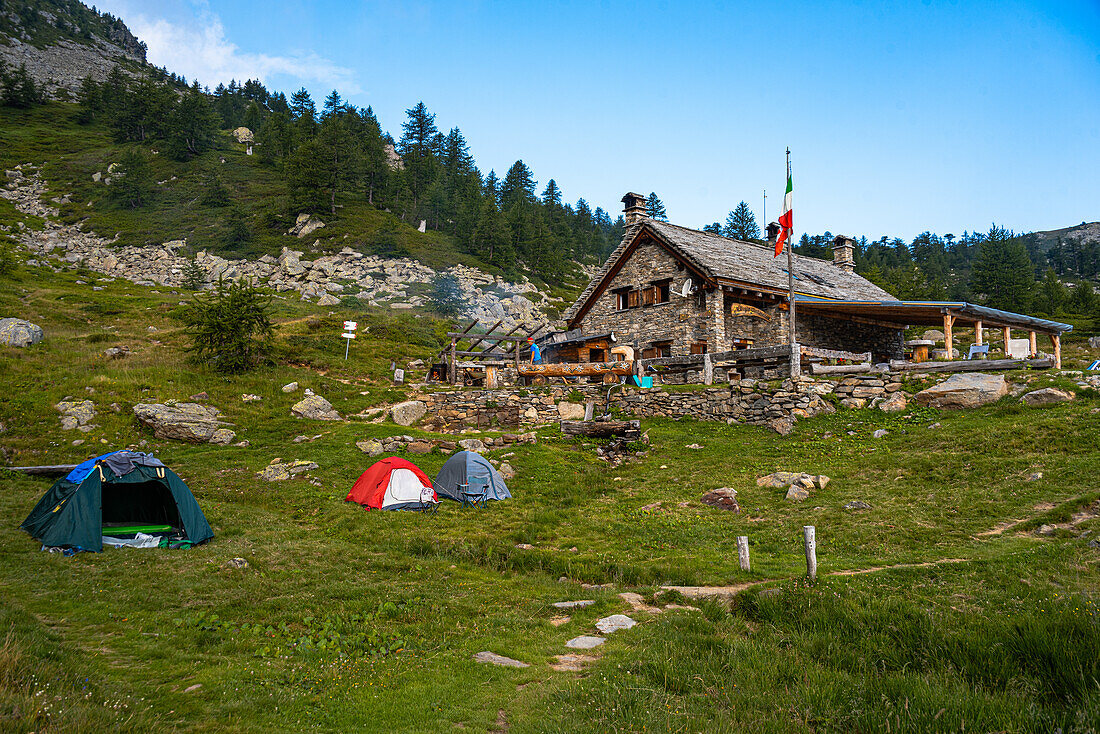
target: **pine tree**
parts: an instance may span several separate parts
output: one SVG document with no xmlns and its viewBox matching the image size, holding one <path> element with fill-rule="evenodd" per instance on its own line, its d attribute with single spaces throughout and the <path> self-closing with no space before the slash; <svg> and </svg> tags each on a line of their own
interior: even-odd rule
<svg viewBox="0 0 1100 734">
<path fill-rule="evenodd" d="M 268 357 L 273 330 L 270 318 L 271 305 L 270 298 L 245 282 L 229 283 L 219 280 L 213 293 L 206 296 L 198 295 L 184 313 L 185 330 L 191 340 L 190 351 L 195 362 L 211 364 L 217 372 L 231 374 L 245 372 L 252 369 Z"/>
<path fill-rule="evenodd" d="M 985 305 L 1005 310 L 1020 312 L 1026 311 L 1031 305 L 1031 291 L 1034 284 L 1034 269 L 1022 242 L 1010 232 L 994 225 L 978 246 L 978 253 L 972 265 L 970 284 L 974 292 L 982 294 Z"/>
<path fill-rule="evenodd" d="M 79 108 L 77 119 L 80 124 L 87 124 L 93 122 L 102 110 L 102 96 L 99 85 L 90 75 L 82 78 L 81 87 L 77 95 Z"/>
<path fill-rule="evenodd" d="M 397 146 L 397 151 L 402 157 L 405 167 L 405 178 L 412 196 L 414 207 L 418 205 L 434 178 L 435 170 L 435 150 L 439 133 L 435 125 L 435 115 L 430 113 L 422 101 L 406 111 L 407 119 L 402 125 L 403 134 Z"/>
<path fill-rule="evenodd" d="M 562 202 L 562 194 L 554 179 L 550 179 L 542 195 L 542 204 L 553 214 L 555 210 L 560 209 Z"/>
<path fill-rule="evenodd" d="M 1073 293 L 1071 304 L 1074 313 L 1085 315 L 1091 314 L 1100 304 L 1100 299 L 1098 299 L 1091 283 L 1086 280 L 1082 280 L 1077 285 Z"/>
<path fill-rule="evenodd" d="M 252 238 L 252 232 L 243 210 L 237 206 L 233 206 L 228 210 L 226 218 L 226 227 L 224 239 L 225 246 L 231 250 L 236 249 L 249 242 Z"/>
<path fill-rule="evenodd" d="M 509 211 L 519 205 L 533 202 L 536 183 L 530 170 L 522 160 L 517 160 L 509 169 L 501 185 L 500 192 L 501 205 L 505 211 Z"/>
<path fill-rule="evenodd" d="M 205 94 L 201 91 L 196 82 L 189 90 L 182 95 L 168 125 L 168 148 L 173 157 L 183 160 L 213 149 L 217 130 L 217 118 Z"/>
<path fill-rule="evenodd" d="M 208 170 L 207 176 L 202 196 L 200 198 L 200 203 L 206 206 L 213 207 L 222 207 L 230 205 L 230 192 L 221 179 L 218 168 L 211 166 Z"/>
<path fill-rule="evenodd" d="M 718 235 L 722 235 L 724 230 L 722 224 L 718 222 L 713 222 L 715 223 L 708 224 L 703 227 L 703 231 L 709 233 Z"/>
<path fill-rule="evenodd" d="M 325 188 L 328 193 L 328 202 L 331 215 L 336 215 L 337 193 L 354 185 L 359 171 L 359 151 L 352 130 L 352 113 L 345 112 L 331 114 L 322 121 L 316 141 L 323 156 L 320 163 L 324 172 Z"/>
<path fill-rule="evenodd" d="M 113 176 L 109 189 L 109 195 L 112 200 L 121 205 L 134 209 L 138 208 L 150 201 L 153 188 L 153 175 L 149 162 L 141 151 L 135 148 L 131 148 L 123 155 Z"/>
<path fill-rule="evenodd" d="M 334 89 L 326 98 L 323 104 L 323 109 L 321 117 L 322 121 L 332 116 L 341 114 L 344 110 L 344 102 L 338 91 Z"/>
<path fill-rule="evenodd" d="M 667 213 L 664 205 L 655 192 L 651 192 L 646 201 L 646 214 L 651 219 L 662 221 L 668 221 Z"/>
<path fill-rule="evenodd" d="M 1037 297 L 1037 306 L 1050 316 L 1056 315 L 1066 303 L 1069 295 L 1065 287 L 1059 280 L 1053 268 L 1048 268 L 1039 286 Z"/>
<path fill-rule="evenodd" d="M 205 281 L 205 273 L 198 264 L 196 259 L 193 257 L 188 260 L 183 269 L 183 285 L 190 290 L 201 290 Z"/>
<path fill-rule="evenodd" d="M 741 201 L 735 209 L 729 212 L 722 232 L 726 237 L 744 241 L 749 241 L 758 239 L 760 235 L 760 229 L 756 221 L 754 214 L 745 201 Z"/>
</svg>

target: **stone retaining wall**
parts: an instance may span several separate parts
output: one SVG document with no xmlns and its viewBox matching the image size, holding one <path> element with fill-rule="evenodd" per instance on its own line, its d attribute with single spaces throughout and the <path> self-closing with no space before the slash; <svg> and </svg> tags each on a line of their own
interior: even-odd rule
<svg viewBox="0 0 1100 734">
<path fill-rule="evenodd" d="M 673 391 L 628 387 L 614 388 L 610 401 L 611 412 L 638 417 L 663 417 L 769 425 L 774 421 L 789 421 L 833 410 L 832 405 L 821 397 L 839 388 L 835 382 L 804 379 L 799 381 L 786 380 L 779 384 L 747 380 L 725 386 Z M 464 426 L 488 427 L 493 426 L 531 425 L 583 418 L 585 402 L 594 401 L 596 416 L 603 414 L 607 405 L 607 386 L 555 386 L 529 389 L 513 388 L 490 390 L 457 390 L 420 395 L 427 408 L 426 426 L 439 429 Z M 859 390 L 861 395 L 868 394 L 865 405 L 886 394 L 885 382 L 880 377 Z M 852 390 L 847 384 L 851 379 L 862 385 L 863 378 L 849 378 L 839 384 L 841 390 Z"/>
</svg>

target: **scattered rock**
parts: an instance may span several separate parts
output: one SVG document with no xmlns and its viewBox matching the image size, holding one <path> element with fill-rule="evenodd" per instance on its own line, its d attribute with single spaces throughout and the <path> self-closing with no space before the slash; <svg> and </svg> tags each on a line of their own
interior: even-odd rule
<svg viewBox="0 0 1100 734">
<path fill-rule="evenodd" d="M 797 485 L 793 485 L 788 488 L 785 498 L 790 501 L 796 501 L 801 502 L 805 500 L 809 497 L 809 492 L 804 488 Z"/>
<path fill-rule="evenodd" d="M 632 592 L 622 592 L 618 596 L 632 606 L 633 611 L 643 611 L 652 614 L 657 614 L 663 611 L 659 608 L 648 605 L 642 595 Z"/>
<path fill-rule="evenodd" d="M 924 332 L 921 338 L 925 340 L 937 341 L 937 342 L 945 340 L 945 335 L 941 330 L 929 329 Z"/>
<path fill-rule="evenodd" d="M 889 435 L 889 431 L 885 429 L 879 429 L 874 431 L 872 435 L 874 439 L 879 439 Z"/>
<path fill-rule="evenodd" d="M 228 560 L 222 565 L 227 568 L 242 569 L 246 568 L 250 565 L 246 559 L 238 557 Z"/>
<path fill-rule="evenodd" d="M 504 656 L 488 651 L 477 652 L 473 657 L 474 660 L 481 663 L 488 663 L 504 667 L 525 668 L 529 667 L 529 664 Z"/>
<path fill-rule="evenodd" d="M 317 302 L 318 306 L 335 306 L 340 304 L 340 299 L 329 293 L 326 293 L 319 298 Z"/>
<path fill-rule="evenodd" d="M 263 399 L 261 396 L 253 394 L 242 394 L 241 398 L 243 402 L 253 402 L 260 401 Z"/>
<path fill-rule="evenodd" d="M 793 431 L 795 422 L 793 418 L 787 416 L 771 419 L 764 425 L 783 437 L 789 434 Z"/>
<path fill-rule="evenodd" d="M 380 441 L 373 439 L 367 439 L 367 440 L 356 442 L 356 446 L 363 452 L 373 457 L 381 455 L 385 450 L 383 445 Z"/>
<path fill-rule="evenodd" d="M 595 600 L 576 600 L 574 601 L 565 601 L 552 603 L 552 606 L 559 609 L 570 609 L 586 607 L 595 603 Z"/>
<path fill-rule="evenodd" d="M 663 504 L 661 500 L 653 503 L 642 506 L 639 510 L 641 512 L 653 512 L 661 509 Z"/>
<path fill-rule="evenodd" d="M 403 426 L 410 426 L 414 424 L 426 415 L 427 410 L 424 402 L 415 400 L 400 403 L 393 406 L 390 410 L 391 417 L 396 424 Z"/>
<path fill-rule="evenodd" d="M 307 213 L 298 214 L 295 224 L 286 234 L 299 237 L 303 238 L 311 234 L 318 229 L 323 228 L 326 224 L 316 219 Z"/>
<path fill-rule="evenodd" d="M 1047 524 L 1042 524 L 1036 532 L 1040 535 L 1049 536 L 1054 534 L 1057 529 L 1055 525 Z"/>
<path fill-rule="evenodd" d="M 1008 393 L 1009 387 L 1003 375 L 992 375 L 978 372 L 954 374 L 943 382 L 917 393 L 915 399 L 919 404 L 935 408 L 952 409 L 972 408 L 994 402 Z"/>
<path fill-rule="evenodd" d="M 486 451 L 487 447 L 483 441 L 473 438 L 463 439 L 457 442 L 459 447 L 464 450 L 479 453 Z"/>
<path fill-rule="evenodd" d="M 1035 472 L 1029 475 L 1026 479 L 1026 481 L 1036 481 L 1042 479 L 1044 473 L 1040 472 Z"/>
<path fill-rule="evenodd" d="M 583 635 L 569 640 L 565 643 L 565 646 L 574 649 L 592 649 L 601 645 L 607 640 L 604 638 L 595 636 Z"/>
<path fill-rule="evenodd" d="M 861 409 L 865 407 L 867 402 L 865 398 L 860 398 L 848 397 L 850 398 L 845 398 L 840 401 L 841 406 L 848 409 Z"/>
<path fill-rule="evenodd" d="M 202 688 L 204 684 L 196 683 L 184 689 L 183 693 L 190 693 L 198 690 Z"/>
<path fill-rule="evenodd" d="M 638 623 L 628 616 L 620 614 L 615 614 L 597 620 L 595 625 L 600 632 L 605 634 L 609 634 L 622 629 L 629 629 Z"/>
<path fill-rule="evenodd" d="M 95 427 L 90 423 L 96 414 L 94 403 L 88 399 L 83 401 L 62 401 L 54 406 L 62 415 L 61 421 L 63 430 L 79 429 L 86 432 Z"/>
<path fill-rule="evenodd" d="M 578 654 L 562 654 L 554 656 L 557 662 L 549 664 L 551 669 L 560 672 L 578 672 L 582 671 L 589 665 L 595 662 L 598 658 L 593 656 Z"/>
<path fill-rule="evenodd" d="M 299 388 L 298 382 L 292 382 L 282 386 L 281 390 L 285 393 L 289 393 L 296 392 Z"/>
<path fill-rule="evenodd" d="M 16 318 L 2 318 L 0 322 L 0 345 L 4 345 L 16 347 L 27 347 L 41 342 L 44 337 L 44 332 L 41 327 L 28 321 Z"/>
<path fill-rule="evenodd" d="M 861 500 L 854 500 L 844 504 L 844 509 L 852 511 L 872 509 L 871 505 Z"/>
<path fill-rule="evenodd" d="M 430 442 L 422 441 L 415 441 L 417 442 L 410 443 L 407 448 L 408 452 L 412 454 L 423 455 L 430 454 L 433 448 L 432 444 Z"/>
<path fill-rule="evenodd" d="M 289 462 L 284 462 L 277 460 L 263 469 L 257 476 L 267 481 L 282 481 L 289 480 L 294 476 L 319 468 L 315 462 L 301 460 Z"/>
<path fill-rule="evenodd" d="M 173 403 L 169 404 L 138 404 L 133 407 L 134 414 L 142 425 L 153 430 L 154 436 L 161 439 L 176 440 L 192 443 L 212 442 L 216 434 L 219 441 L 228 442 L 232 440 L 232 431 L 223 428 L 228 424 L 220 418 L 221 412 L 216 408 L 195 403 Z"/>
<path fill-rule="evenodd" d="M 510 480 L 516 476 L 516 472 L 509 462 L 502 462 L 498 468 L 498 471 L 503 479 Z"/>
<path fill-rule="evenodd" d="M 887 412 L 898 412 L 906 409 L 907 405 L 907 400 L 904 393 L 897 391 L 888 395 L 885 399 L 878 403 L 878 409 Z"/>
<path fill-rule="evenodd" d="M 231 430 L 224 428 L 219 428 L 213 432 L 209 439 L 209 443 L 219 445 L 228 445 L 234 441 L 236 434 Z"/>
<path fill-rule="evenodd" d="M 104 355 L 109 359 L 120 359 L 124 358 L 130 354 L 129 348 L 124 346 L 112 347 L 105 350 Z"/>
<path fill-rule="evenodd" d="M 317 394 L 309 394 L 291 408 L 292 413 L 299 418 L 314 420 L 337 421 L 342 420 L 340 415 L 327 400 Z"/>
<path fill-rule="evenodd" d="M 232 133 L 237 142 L 244 144 L 245 143 L 250 143 L 254 141 L 253 132 L 247 127 L 242 126 L 233 130 Z"/>
<path fill-rule="evenodd" d="M 549 619 L 549 622 L 552 626 L 557 627 L 564 625 L 571 621 L 571 617 L 567 615 L 555 615 Z"/>
<path fill-rule="evenodd" d="M 1072 401 L 1076 398 L 1074 393 L 1056 388 L 1050 387 L 1032 391 L 1027 393 L 1021 398 L 1021 402 L 1032 407 L 1039 407 Z"/>
<path fill-rule="evenodd" d="M 700 497 L 700 501 L 704 504 L 721 509 L 739 513 L 740 508 L 736 498 L 737 492 L 734 488 L 724 487 L 708 491 Z"/>
</svg>

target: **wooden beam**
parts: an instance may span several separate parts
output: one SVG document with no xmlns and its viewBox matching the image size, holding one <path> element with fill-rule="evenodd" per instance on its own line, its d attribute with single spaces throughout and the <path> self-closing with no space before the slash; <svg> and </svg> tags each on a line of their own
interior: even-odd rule
<svg viewBox="0 0 1100 734">
<path fill-rule="evenodd" d="M 975 344 L 979 346 L 983 345 L 983 323 L 981 320 L 977 320 L 974 325 L 975 333 Z"/>
<path fill-rule="evenodd" d="M 953 358 L 953 335 L 952 328 L 954 323 L 955 317 L 951 312 L 945 312 L 943 316 L 945 341 L 946 360 L 951 361 Z"/>
<path fill-rule="evenodd" d="M 803 345 L 801 347 L 801 356 L 818 357 L 826 359 L 841 359 L 856 362 L 870 362 L 872 359 L 872 352 L 857 353 L 840 350 L 833 350 Z"/>
<path fill-rule="evenodd" d="M 894 360 L 890 360 L 890 371 L 946 372 L 960 372 L 1015 369 L 1029 368 L 1034 369 L 1046 369 L 1054 365 L 1051 359 L 1012 359 L 990 360 L 966 360 L 955 362 L 929 362 L 917 363 Z"/>
<path fill-rule="evenodd" d="M 448 382 L 453 385 L 456 383 L 457 377 L 457 360 L 456 349 L 457 339 L 452 336 L 450 348 L 450 355 L 448 371 Z"/>
<path fill-rule="evenodd" d="M 17 467 L 4 467 L 4 469 L 29 475 L 40 476 L 65 476 L 79 465 L 74 464 L 72 465 L 51 465 L 39 466 Z"/>
<path fill-rule="evenodd" d="M 592 438 L 608 438 L 619 436 L 626 438 L 635 438 L 640 437 L 640 421 L 636 420 L 623 421 L 560 421 L 561 433 L 568 435 L 579 435 Z"/>
<path fill-rule="evenodd" d="M 1051 336 L 1054 352 L 1054 368 L 1060 370 L 1062 369 L 1061 358 L 1061 349 L 1060 334 L 1052 334 Z"/>
<path fill-rule="evenodd" d="M 461 333 L 461 334 L 465 335 L 473 328 L 478 324 L 478 320 L 474 319 Z M 446 345 L 436 356 L 433 361 L 438 361 L 447 351 Z"/>
<path fill-rule="evenodd" d="M 1003 336 L 1003 349 L 1005 358 L 1009 358 L 1010 355 L 1009 350 L 1009 344 L 1011 340 L 1011 328 L 1008 326 L 1003 326 L 1002 330 Z"/>
<path fill-rule="evenodd" d="M 1037 349 L 1037 333 L 1034 329 L 1029 332 L 1029 357 L 1033 359 L 1037 357 L 1038 354 Z"/>
<path fill-rule="evenodd" d="M 710 354 L 711 363 L 749 361 L 761 359 L 784 359 L 789 357 L 791 352 L 790 345 L 785 344 L 775 346 L 745 349 Z M 638 360 L 646 367 L 671 367 L 684 366 L 701 369 L 704 361 L 704 355 L 699 354 Z"/>
<path fill-rule="evenodd" d="M 473 346 L 482 341 L 498 342 L 505 341 L 515 342 L 516 341 L 525 341 L 527 337 L 523 336 L 508 336 L 504 335 L 500 336 L 495 336 L 487 334 L 483 334 L 478 336 Z M 447 332 L 447 337 L 461 337 L 465 335 L 460 332 Z"/>
</svg>

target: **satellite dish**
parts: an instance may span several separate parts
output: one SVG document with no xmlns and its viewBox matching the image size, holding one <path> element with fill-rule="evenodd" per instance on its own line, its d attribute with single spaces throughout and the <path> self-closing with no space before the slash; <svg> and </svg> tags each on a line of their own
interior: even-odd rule
<svg viewBox="0 0 1100 734">
<path fill-rule="evenodd" d="M 688 297 L 695 289 L 692 279 L 688 278 L 683 284 L 680 290 L 680 294 L 684 297 Z"/>
</svg>

